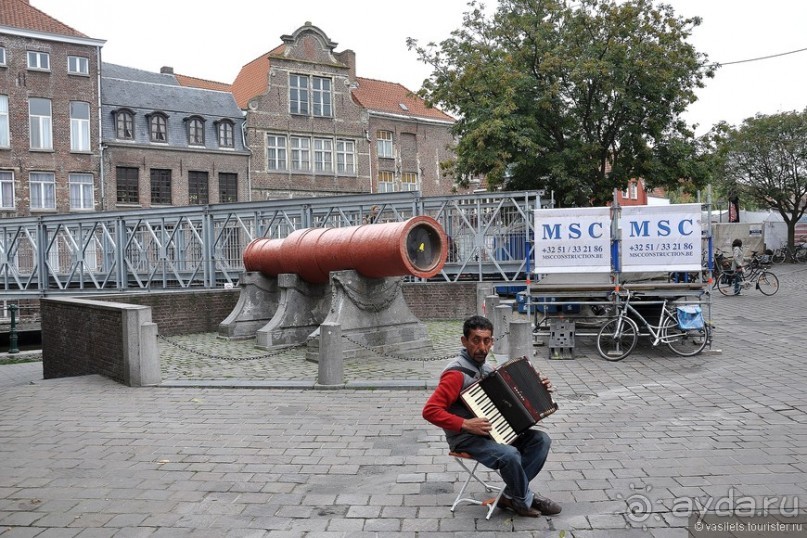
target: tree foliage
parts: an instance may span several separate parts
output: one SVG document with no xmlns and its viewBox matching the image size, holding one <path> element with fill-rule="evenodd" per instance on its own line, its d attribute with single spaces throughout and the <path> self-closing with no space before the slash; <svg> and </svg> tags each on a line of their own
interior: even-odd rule
<svg viewBox="0 0 807 538">
<path fill-rule="evenodd" d="M 740 196 L 741 200 L 766 208 L 776 209 L 787 224 L 789 245 L 794 245 L 795 226 L 807 209 L 807 109 L 801 112 L 794 111 L 770 115 L 758 115 L 747 119 L 738 127 L 732 127 L 724 123 L 715 127 L 712 135 L 720 165 L 719 169 L 724 190 Z"/>
<path fill-rule="evenodd" d="M 650 186 L 678 186 L 682 177 L 702 184 L 706 176 L 691 129 L 679 117 L 695 98 L 694 91 L 713 70 L 687 40 L 699 19 L 679 19 L 668 5 L 655 6 L 651 0 L 574 0 L 500 0 L 496 12 L 488 16 L 483 5 L 471 0 L 461 28 L 439 44 L 420 45 L 410 38 L 408 45 L 433 71 L 418 93 L 430 104 L 439 106 L 458 117 L 456 157 L 450 168 L 458 182 L 465 185 L 470 178 L 485 174 L 489 185 L 512 189 L 552 189 L 562 204 L 584 206 L 610 199 L 614 188 L 624 188 L 630 178 L 643 177 Z"/>
</svg>

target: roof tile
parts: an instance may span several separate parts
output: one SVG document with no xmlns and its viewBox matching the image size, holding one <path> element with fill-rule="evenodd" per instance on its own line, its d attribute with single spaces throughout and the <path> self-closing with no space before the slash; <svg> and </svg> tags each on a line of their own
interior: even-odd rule
<svg viewBox="0 0 807 538">
<path fill-rule="evenodd" d="M 22 29 L 72 37 L 88 38 L 88 36 L 55 19 L 29 4 L 28 0 L 3 0 L 0 3 L 0 25 Z"/>
</svg>

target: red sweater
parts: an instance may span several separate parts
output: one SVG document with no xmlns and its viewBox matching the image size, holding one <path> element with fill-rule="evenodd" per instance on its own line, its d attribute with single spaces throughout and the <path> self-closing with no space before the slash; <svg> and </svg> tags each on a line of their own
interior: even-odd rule
<svg viewBox="0 0 807 538">
<path fill-rule="evenodd" d="M 459 416 L 453 414 L 448 411 L 449 406 L 458 400 L 463 386 L 464 376 L 462 372 L 455 370 L 450 370 L 443 373 L 435 390 L 424 406 L 422 413 L 423 418 L 433 424 L 444 429 L 459 432 L 465 419 Z"/>
</svg>

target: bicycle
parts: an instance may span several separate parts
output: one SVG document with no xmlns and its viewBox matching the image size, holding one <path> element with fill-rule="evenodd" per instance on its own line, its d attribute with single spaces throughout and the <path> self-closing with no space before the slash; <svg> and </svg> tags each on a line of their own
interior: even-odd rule
<svg viewBox="0 0 807 538">
<path fill-rule="evenodd" d="M 727 296 L 735 294 L 734 280 L 738 276 L 740 280 L 739 289 L 749 290 L 753 284 L 763 295 L 772 296 L 779 290 L 779 281 L 777 276 L 768 269 L 767 260 L 770 259 L 767 255 L 761 257 L 757 256 L 757 252 L 753 252 L 746 269 L 738 271 L 726 270 L 722 271 L 716 279 L 716 285 L 718 290 L 722 294 Z"/>
<path fill-rule="evenodd" d="M 774 250 L 771 256 L 771 262 L 778 264 L 787 261 L 793 263 L 802 263 L 807 262 L 807 248 L 803 242 L 795 244 L 793 248 L 789 247 L 787 240 L 781 243 L 780 247 Z"/>
<path fill-rule="evenodd" d="M 700 309 L 697 310 L 698 320 L 688 328 L 683 319 L 679 319 L 679 306 L 673 304 L 666 298 L 662 301 L 641 301 L 646 305 L 660 305 L 658 325 L 651 324 L 642 313 L 635 308 L 630 298 L 639 294 L 626 290 L 624 300 L 619 301 L 620 295 L 614 291 L 616 302 L 616 317 L 606 322 L 601 328 L 597 336 L 597 350 L 604 359 L 611 361 L 619 361 L 628 356 L 636 347 L 639 336 L 652 336 L 652 345 L 666 344 L 675 354 L 682 356 L 692 356 L 701 352 L 709 342 L 710 330 L 700 315 Z M 637 322 L 632 318 L 636 317 L 648 332 L 641 333 Z"/>
</svg>

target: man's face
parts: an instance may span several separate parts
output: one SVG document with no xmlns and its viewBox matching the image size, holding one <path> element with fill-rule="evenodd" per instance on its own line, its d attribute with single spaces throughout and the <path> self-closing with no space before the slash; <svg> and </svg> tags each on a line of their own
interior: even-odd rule
<svg viewBox="0 0 807 538">
<path fill-rule="evenodd" d="M 463 335 L 461 338 L 461 342 L 472 359 L 479 364 L 484 363 L 487 355 L 493 346 L 493 339 L 491 330 L 481 329 L 472 329 L 467 337 Z"/>
</svg>

